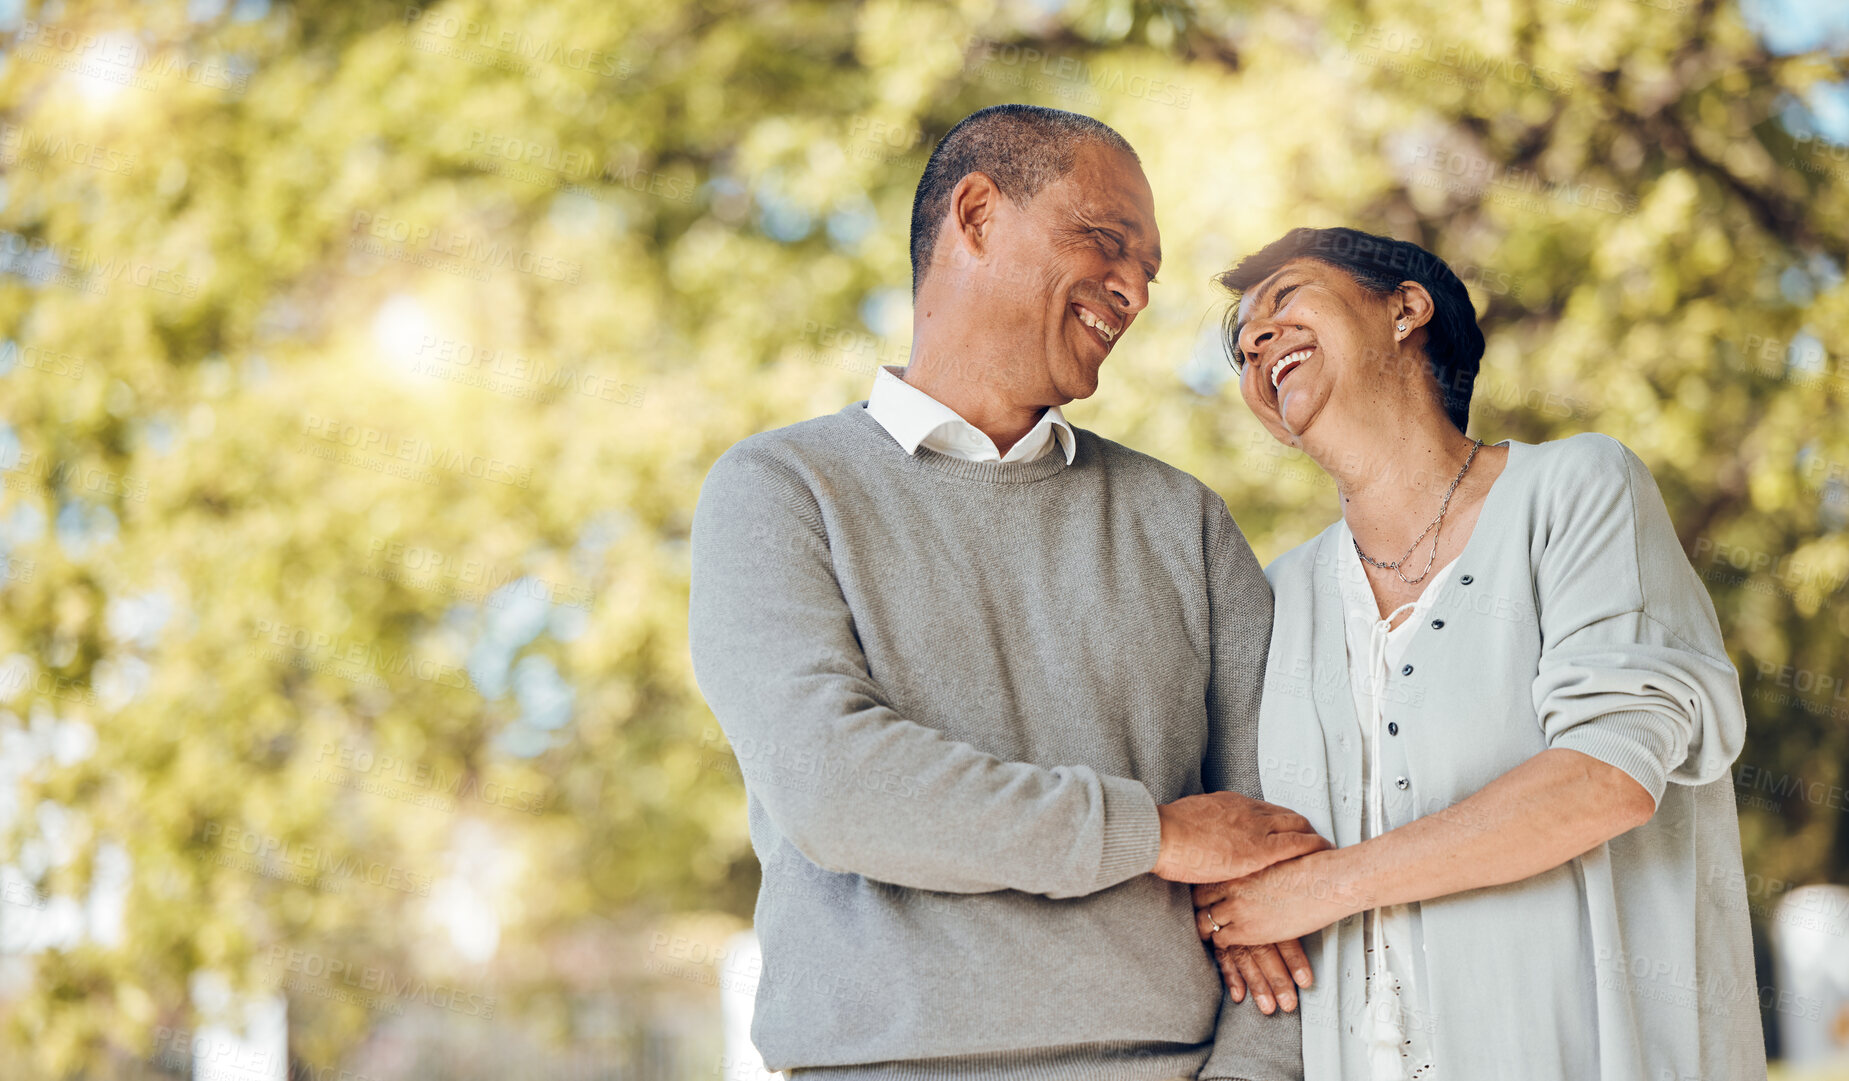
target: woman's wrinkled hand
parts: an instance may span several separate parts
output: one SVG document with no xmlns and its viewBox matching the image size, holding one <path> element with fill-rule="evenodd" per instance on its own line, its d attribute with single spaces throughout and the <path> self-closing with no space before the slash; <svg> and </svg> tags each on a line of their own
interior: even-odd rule
<svg viewBox="0 0 1849 1081">
<path fill-rule="evenodd" d="M 1198 934 L 1217 948 L 1266 945 L 1294 940 L 1371 906 L 1339 874 L 1338 849 L 1277 863 L 1246 877 L 1193 887 Z"/>
</svg>

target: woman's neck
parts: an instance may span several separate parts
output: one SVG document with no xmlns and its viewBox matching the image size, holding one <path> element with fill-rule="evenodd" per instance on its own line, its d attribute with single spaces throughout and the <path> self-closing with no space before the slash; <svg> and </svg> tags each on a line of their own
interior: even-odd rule
<svg viewBox="0 0 1849 1081">
<path fill-rule="evenodd" d="M 1336 481 L 1343 517 L 1362 548 L 1380 559 L 1397 559 L 1438 514 L 1446 495 L 1474 449 L 1474 442 L 1441 417 L 1436 424 L 1428 420 L 1396 426 L 1345 426 L 1345 432 L 1365 432 L 1361 437 L 1344 437 L 1327 446 L 1304 448 Z M 1452 494 L 1451 511 L 1472 499 L 1479 489 L 1465 479 Z"/>
</svg>

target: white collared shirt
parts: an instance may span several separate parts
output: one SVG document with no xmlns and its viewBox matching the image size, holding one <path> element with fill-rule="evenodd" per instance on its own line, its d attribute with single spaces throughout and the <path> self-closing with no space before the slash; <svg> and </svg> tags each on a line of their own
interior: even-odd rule
<svg viewBox="0 0 1849 1081">
<path fill-rule="evenodd" d="M 1034 462 L 1051 450 L 1056 437 L 1069 465 L 1076 454 L 1076 434 L 1057 406 L 1047 408 L 1032 429 L 1012 446 L 1005 456 L 999 453 L 992 439 L 949 407 L 899 377 L 905 368 L 884 364 L 876 374 L 866 409 L 911 456 L 920 445 L 943 454 L 966 460 L 984 462 Z"/>
</svg>

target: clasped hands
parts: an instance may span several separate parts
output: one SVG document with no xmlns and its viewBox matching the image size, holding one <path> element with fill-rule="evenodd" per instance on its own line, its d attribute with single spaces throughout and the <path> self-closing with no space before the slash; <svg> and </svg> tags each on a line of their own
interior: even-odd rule
<svg viewBox="0 0 1849 1081">
<path fill-rule="evenodd" d="M 1314 974 L 1298 939 L 1365 907 L 1334 883 L 1323 854 L 1334 855 L 1333 847 L 1299 813 L 1229 791 L 1187 797 L 1159 807 L 1161 847 L 1154 874 L 1167 880 L 1194 884 L 1197 931 L 1211 946 L 1234 1002 L 1243 1002 L 1249 991 L 1263 1013 L 1296 1009 L 1297 989 L 1311 986 Z"/>
</svg>

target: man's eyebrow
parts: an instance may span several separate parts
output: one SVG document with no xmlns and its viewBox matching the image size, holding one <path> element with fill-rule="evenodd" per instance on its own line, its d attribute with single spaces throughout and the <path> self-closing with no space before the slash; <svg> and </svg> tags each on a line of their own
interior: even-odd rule
<svg viewBox="0 0 1849 1081">
<path fill-rule="evenodd" d="M 1111 216 L 1107 221 L 1120 227 L 1127 233 L 1139 239 L 1144 236 L 1144 232 L 1139 223 L 1131 219 L 1118 216 Z M 1158 242 L 1151 255 L 1156 263 L 1160 264 L 1163 259 L 1161 248 Z"/>
<path fill-rule="evenodd" d="M 1128 233 L 1140 238 L 1146 234 L 1140 223 L 1132 219 L 1121 217 L 1113 217 L 1108 220 L 1124 229 Z M 1155 248 L 1154 254 L 1158 261 L 1161 257 L 1161 251 L 1159 243 Z"/>
</svg>

